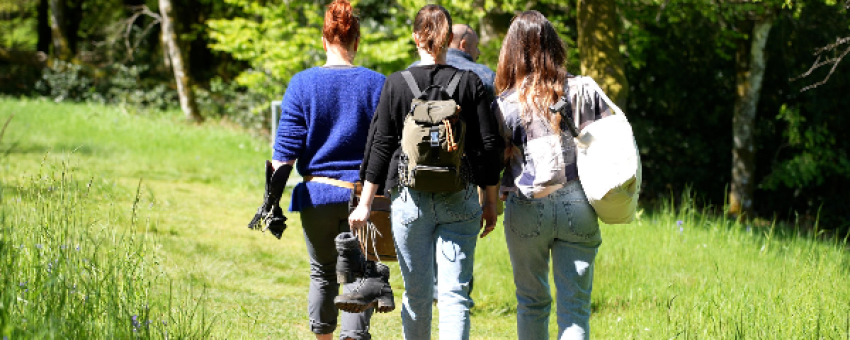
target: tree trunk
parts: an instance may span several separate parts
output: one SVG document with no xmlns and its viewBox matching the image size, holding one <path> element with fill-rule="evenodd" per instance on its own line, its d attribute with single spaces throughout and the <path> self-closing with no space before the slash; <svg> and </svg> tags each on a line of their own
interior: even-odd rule
<svg viewBox="0 0 850 340">
<path fill-rule="evenodd" d="M 492 41 L 496 41 L 500 40 L 500 36 L 506 33 L 510 22 L 508 22 L 506 26 L 503 21 L 499 19 L 499 14 L 494 11 L 488 11 L 479 19 L 479 43 L 484 46 Z"/>
<path fill-rule="evenodd" d="M 65 13 L 66 4 L 64 0 L 49 0 L 50 14 L 51 37 L 53 44 L 53 51 L 52 55 L 63 60 L 69 60 L 71 56 L 66 28 Z"/>
<path fill-rule="evenodd" d="M 628 94 L 628 82 L 625 75 L 624 61 L 619 50 L 619 43 L 620 21 L 616 9 L 616 2 L 612 0 L 579 0 L 577 9 L 578 41 L 579 56 L 581 65 L 581 75 L 592 77 L 615 103 L 622 108 L 625 108 Z"/>
<path fill-rule="evenodd" d="M 752 213 L 753 205 L 753 196 L 755 185 L 755 159 L 756 151 L 754 137 L 755 119 L 766 63 L 764 52 L 767 39 L 774 20 L 772 15 L 768 14 L 763 18 L 756 21 L 752 27 L 752 33 L 749 39 L 739 42 L 736 54 L 736 95 L 733 118 L 732 181 L 729 196 L 729 214 L 735 216 L 746 216 Z"/>
<path fill-rule="evenodd" d="M 40 0 L 37 9 L 37 32 L 38 38 L 36 48 L 36 50 L 46 53 L 49 53 L 51 41 L 51 28 L 49 16 L 49 5 L 48 0 Z"/>
<path fill-rule="evenodd" d="M 79 30 L 83 17 L 83 4 L 84 0 L 65 0 L 64 24 L 69 51 L 70 55 L 75 56 L 77 52 L 79 37 Z"/>
<path fill-rule="evenodd" d="M 163 32 L 163 39 L 165 43 L 168 57 L 172 66 L 177 86 L 180 103 L 182 109 L 187 119 L 199 123 L 203 121 L 203 117 L 199 114 L 191 84 L 188 69 L 185 64 L 173 25 L 172 6 L 171 0 L 159 0 L 160 13 L 161 17 L 161 28 Z"/>
</svg>

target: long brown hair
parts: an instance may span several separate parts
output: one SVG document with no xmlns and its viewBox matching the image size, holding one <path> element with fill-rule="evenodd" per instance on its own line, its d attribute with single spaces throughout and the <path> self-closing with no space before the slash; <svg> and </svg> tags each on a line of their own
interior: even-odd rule
<svg viewBox="0 0 850 340">
<path fill-rule="evenodd" d="M 354 15 L 352 6 L 348 0 L 336 0 L 327 6 L 328 8 L 325 14 L 323 30 L 323 36 L 328 43 L 339 44 L 347 48 L 359 37 L 360 31 L 359 18 Z"/>
<path fill-rule="evenodd" d="M 417 35 L 421 44 L 424 44 L 423 48 L 430 54 L 436 57 L 442 53 L 447 48 L 449 41 L 449 33 L 451 32 L 452 20 L 448 11 L 440 5 L 430 4 L 420 9 L 415 17 L 414 24 L 414 31 Z"/>
<path fill-rule="evenodd" d="M 503 42 L 498 64 L 494 85 L 497 95 L 509 89 L 515 89 L 518 93 L 521 116 L 527 121 L 536 116 L 545 119 L 550 122 L 555 130 L 560 132 L 560 115 L 549 113 L 548 106 L 554 103 L 562 96 L 567 75 L 566 62 L 566 48 L 553 26 L 541 13 L 532 10 L 523 12 L 514 18 Z"/>
</svg>

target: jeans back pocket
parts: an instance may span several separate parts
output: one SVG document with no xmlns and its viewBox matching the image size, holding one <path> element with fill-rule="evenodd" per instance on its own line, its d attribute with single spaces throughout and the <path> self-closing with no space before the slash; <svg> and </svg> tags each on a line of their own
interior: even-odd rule
<svg viewBox="0 0 850 340">
<path fill-rule="evenodd" d="M 507 203 L 505 213 L 505 220 L 508 228 L 517 236 L 523 238 L 532 238 L 540 235 L 543 210 L 543 203 L 535 201 L 519 199 L 513 194 L 511 194 Z"/>
<path fill-rule="evenodd" d="M 587 200 L 574 200 L 565 200 L 563 203 L 563 210 L 567 215 L 567 219 L 569 223 L 568 231 L 571 234 L 585 240 L 590 240 L 599 237 L 600 231 L 598 223 L 597 216 L 593 207 L 589 204 Z"/>
</svg>

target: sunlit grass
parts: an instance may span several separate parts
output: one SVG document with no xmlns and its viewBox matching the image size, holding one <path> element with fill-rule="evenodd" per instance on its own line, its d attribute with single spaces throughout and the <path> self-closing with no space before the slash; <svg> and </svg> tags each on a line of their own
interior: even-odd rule
<svg viewBox="0 0 850 340">
<path fill-rule="evenodd" d="M 3 301 L 20 296 L 20 283 L 30 277 L 29 283 L 62 282 L 53 297 L 17 316 L 62 333 L 58 319 L 95 338 L 134 336 L 131 317 L 144 315 L 140 306 L 150 306 L 151 321 L 167 318 L 168 312 L 197 312 L 174 319 L 188 332 L 208 329 L 212 338 L 243 339 L 309 339 L 306 299 L 309 265 L 298 214 L 287 213 L 289 226 L 282 240 L 245 228 L 262 199 L 262 163 L 270 154 L 267 141 L 213 122 L 200 127 L 185 123 L 177 113 L 132 115 L 105 106 L 0 99 L 0 123 L 17 113 L 0 145 L 0 183 L 2 187 L 3 266 Z M 598 339 L 701 339 L 754 338 L 789 339 L 845 339 L 850 337 L 850 286 L 846 285 L 849 261 L 844 241 L 828 240 L 778 227 L 750 226 L 705 214 L 686 199 L 684 204 L 644 213 L 638 222 L 624 226 L 603 226 L 603 243 L 597 258 L 593 297 L 592 336 Z M 514 286 L 502 229 L 479 241 L 476 257 L 472 339 L 516 339 Z M 70 275 L 84 258 L 114 263 L 116 286 L 93 280 L 86 289 Z M 83 289 L 134 293 L 118 304 L 106 303 L 98 312 L 85 310 L 72 299 Z M 372 332 L 374 339 L 399 339 L 402 331 L 398 311 L 374 316 Z M 43 216 L 26 210 L 41 203 L 57 221 L 70 216 L 60 229 L 40 227 Z M 57 195 L 45 181 L 61 182 L 63 170 L 69 175 L 64 191 L 77 202 L 46 200 Z M 66 281 L 52 281 L 44 266 L 58 258 Z M 390 263 L 397 306 L 403 289 L 396 263 Z M 27 266 L 21 273 L 6 275 L 12 255 Z M 5 326 L 0 333 L 36 337 L 43 335 Z M 55 213 L 57 207 L 74 206 L 72 215 Z M 19 319 L 4 321 L 4 325 L 21 326 Z M 557 330 L 554 316 L 549 329 L 554 338 Z M 5 246 L 14 229 L 18 239 Z M 50 249 L 36 255 L 37 244 Z M 14 248 L 15 242 L 25 244 L 26 251 Z M 78 288 L 74 295 L 66 289 L 76 283 Z M 122 256 L 105 256 L 110 250 Z"/>
<path fill-rule="evenodd" d="M 196 338 L 209 336 L 211 323 L 201 303 L 179 303 L 171 296 L 168 283 L 154 265 L 156 257 L 149 253 L 152 245 L 146 234 L 136 232 L 135 228 L 143 225 L 134 205 L 129 210 L 113 204 L 98 204 L 97 196 L 109 198 L 110 188 L 99 182 L 79 180 L 60 164 L 56 167 L 45 164 L 27 180 L 14 186 L 4 186 L 0 195 L 0 274 L 2 285 L 0 299 L 0 334 L 11 339 L 48 338 L 174 338 Z"/>
</svg>

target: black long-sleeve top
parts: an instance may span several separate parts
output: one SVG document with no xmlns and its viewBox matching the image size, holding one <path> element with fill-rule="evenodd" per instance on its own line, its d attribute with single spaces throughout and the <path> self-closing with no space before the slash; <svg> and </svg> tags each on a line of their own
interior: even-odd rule
<svg viewBox="0 0 850 340">
<path fill-rule="evenodd" d="M 497 185 L 503 165 L 502 156 L 505 147 L 503 138 L 499 134 L 498 121 L 491 109 L 488 92 L 478 76 L 472 72 L 459 70 L 449 65 L 424 65 L 409 68 L 420 90 L 424 91 L 429 85 L 437 85 L 445 87 L 456 72 L 461 72 L 462 76 L 457 89 L 452 97 L 461 107 L 460 115 L 467 125 L 465 152 L 470 173 L 470 181 L 479 186 Z M 361 179 L 383 186 L 386 190 L 398 186 L 398 162 L 401 150 L 400 143 L 404 120 L 415 97 L 399 71 L 390 75 L 384 84 L 379 102 L 371 123 L 366 149 L 360 175 Z"/>
</svg>

